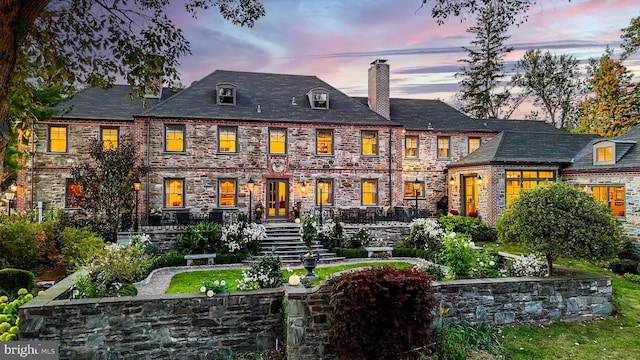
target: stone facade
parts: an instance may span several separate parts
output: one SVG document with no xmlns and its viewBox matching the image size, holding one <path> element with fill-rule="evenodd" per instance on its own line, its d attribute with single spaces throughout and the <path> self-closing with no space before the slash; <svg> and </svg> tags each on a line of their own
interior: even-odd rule
<svg viewBox="0 0 640 360">
<path fill-rule="evenodd" d="M 73 283 L 73 277 L 68 277 L 19 309 L 21 340 L 51 340 L 60 342 L 60 359 L 99 358 L 125 358 L 132 353 L 141 358 L 167 358 L 180 359 L 209 358 L 237 352 L 284 347 L 289 360 L 335 359 L 328 336 L 332 313 L 329 299 L 332 283 L 331 279 L 311 289 L 286 285 L 280 288 L 217 295 L 211 298 L 198 294 L 189 294 L 72 300 L 65 300 Z M 584 320 L 612 313 L 612 287 L 610 277 L 573 271 L 562 276 L 539 278 L 507 278 L 435 282 L 433 288 L 440 298 L 440 307 L 450 308 L 448 318 L 452 321 L 468 320 L 475 323 L 506 324 L 518 324 L 562 320 Z"/>
</svg>

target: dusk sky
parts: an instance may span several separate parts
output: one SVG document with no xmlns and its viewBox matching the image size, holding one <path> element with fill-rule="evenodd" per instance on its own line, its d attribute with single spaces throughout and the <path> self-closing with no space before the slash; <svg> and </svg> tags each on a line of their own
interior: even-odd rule
<svg viewBox="0 0 640 360">
<path fill-rule="evenodd" d="M 430 4 L 419 10 L 421 0 L 325 0 L 321 1 L 299 0 L 264 0 L 267 15 L 260 19 L 253 28 L 241 28 L 225 21 L 214 11 L 201 12 L 195 20 L 185 13 L 174 19 L 191 43 L 192 54 L 181 59 L 181 81 L 186 86 L 216 70 L 230 70 L 307 75 L 315 75 L 350 96 L 367 96 L 367 69 L 374 59 L 387 59 L 391 69 L 391 97 L 440 99 L 452 105 L 459 79 L 454 76 L 461 66 L 458 61 L 467 55 L 460 47 L 469 45 L 474 37 L 466 32 L 473 20 L 462 22 L 456 17 L 439 26 L 431 16 Z M 539 49 L 557 54 L 570 54 L 586 63 L 590 57 L 599 57 L 609 45 L 619 56 L 621 28 L 628 26 L 632 18 L 640 15 L 640 0 L 539 0 L 529 13 L 527 22 L 511 28 L 508 44 L 516 49 L 508 56 L 507 69 L 511 68 L 527 49 Z M 636 74 L 635 81 L 640 81 L 640 55 L 636 54 L 623 63 Z M 517 112 L 514 117 L 523 117 Z"/>
</svg>

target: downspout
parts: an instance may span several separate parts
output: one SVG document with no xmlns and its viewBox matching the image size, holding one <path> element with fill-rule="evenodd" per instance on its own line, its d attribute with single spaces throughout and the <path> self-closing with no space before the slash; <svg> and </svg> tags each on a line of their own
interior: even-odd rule
<svg viewBox="0 0 640 360">
<path fill-rule="evenodd" d="M 389 185 L 388 183 L 389 191 L 389 205 L 393 207 L 393 201 L 392 194 L 393 196 L 392 185 L 392 133 L 393 127 L 389 126 L 389 152 L 388 156 L 389 160 L 388 170 L 389 176 Z"/>
<path fill-rule="evenodd" d="M 145 120 L 146 131 L 145 146 L 146 156 L 146 160 L 147 172 L 145 176 L 145 200 L 146 208 L 150 208 L 150 177 L 149 179 L 150 171 L 150 151 L 149 147 L 150 131 L 150 120 L 148 116 Z M 149 211 L 144 211 L 146 224 L 149 224 Z"/>
</svg>

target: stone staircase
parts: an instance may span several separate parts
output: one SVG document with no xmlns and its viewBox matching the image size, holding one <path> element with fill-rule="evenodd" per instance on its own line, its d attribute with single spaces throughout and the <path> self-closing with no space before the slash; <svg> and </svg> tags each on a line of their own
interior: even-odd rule
<svg viewBox="0 0 640 360">
<path fill-rule="evenodd" d="M 258 254 L 253 260 L 270 253 L 273 249 L 275 254 L 279 257 L 284 265 L 296 265 L 301 264 L 300 256 L 306 253 L 307 249 L 301 239 L 300 229 L 299 224 L 286 222 L 288 223 L 270 223 L 264 224 L 266 231 L 266 238 L 261 242 L 261 246 Z M 311 252 L 320 254 L 319 263 L 324 263 L 344 260 L 344 257 L 340 257 L 319 245 L 314 245 Z"/>
</svg>

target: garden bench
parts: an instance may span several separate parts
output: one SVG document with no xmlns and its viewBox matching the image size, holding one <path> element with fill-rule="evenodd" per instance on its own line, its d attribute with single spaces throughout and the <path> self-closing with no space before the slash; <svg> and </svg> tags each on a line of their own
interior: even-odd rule
<svg viewBox="0 0 640 360">
<path fill-rule="evenodd" d="M 375 252 L 385 252 L 391 256 L 392 256 L 393 247 L 383 246 L 381 247 L 365 247 L 366 252 L 367 251 L 369 259 L 370 258 L 371 258 Z"/>
<path fill-rule="evenodd" d="M 206 259 L 207 259 L 208 265 L 214 265 L 214 261 L 216 257 L 216 253 L 213 253 L 209 254 L 190 254 L 184 255 L 184 259 L 187 260 L 187 266 L 192 266 L 193 264 L 193 260 Z"/>
</svg>

